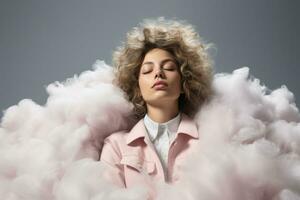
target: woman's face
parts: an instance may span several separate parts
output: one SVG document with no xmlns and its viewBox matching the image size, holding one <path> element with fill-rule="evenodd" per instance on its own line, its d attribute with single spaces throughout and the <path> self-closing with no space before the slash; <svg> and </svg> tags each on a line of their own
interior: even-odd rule
<svg viewBox="0 0 300 200">
<path fill-rule="evenodd" d="M 167 50 L 156 48 L 149 51 L 145 56 L 140 69 L 139 76 L 139 87 L 143 98 L 146 104 L 157 106 L 163 105 L 165 103 L 178 103 L 178 99 L 180 95 L 181 91 L 181 76 L 177 65 L 175 60 L 171 54 Z"/>
</svg>

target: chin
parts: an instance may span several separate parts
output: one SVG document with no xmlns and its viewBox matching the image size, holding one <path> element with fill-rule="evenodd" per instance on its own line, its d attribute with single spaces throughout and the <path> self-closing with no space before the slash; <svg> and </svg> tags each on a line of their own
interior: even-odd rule
<svg viewBox="0 0 300 200">
<path fill-rule="evenodd" d="M 166 95 L 155 95 L 155 97 L 153 97 L 147 101 L 146 99 L 146 103 L 148 104 L 155 105 L 162 105 L 166 103 L 170 104 L 168 103 L 175 101 L 179 100 L 178 99 L 178 98 L 171 97 Z"/>
</svg>

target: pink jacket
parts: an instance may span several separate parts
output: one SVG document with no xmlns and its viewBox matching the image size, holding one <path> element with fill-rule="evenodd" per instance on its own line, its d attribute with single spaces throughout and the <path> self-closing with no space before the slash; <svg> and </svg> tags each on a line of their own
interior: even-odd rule
<svg viewBox="0 0 300 200">
<path fill-rule="evenodd" d="M 171 184 L 180 179 L 180 168 L 184 162 L 184 158 L 190 153 L 192 152 L 191 147 L 195 146 L 199 137 L 196 125 L 194 121 L 182 112 L 182 117 L 178 128 L 174 142 L 170 145 L 168 161 L 168 174 L 165 174 L 159 158 L 149 138 L 142 118 L 129 132 L 119 132 L 112 134 L 104 140 L 104 145 L 101 154 L 100 161 L 107 164 L 108 168 L 105 175 L 105 178 L 117 185 L 121 187 L 126 187 L 126 188 L 139 185 L 146 185 L 149 189 L 150 199 L 155 198 L 155 190 L 151 182 L 156 182 L 163 181 Z"/>
</svg>

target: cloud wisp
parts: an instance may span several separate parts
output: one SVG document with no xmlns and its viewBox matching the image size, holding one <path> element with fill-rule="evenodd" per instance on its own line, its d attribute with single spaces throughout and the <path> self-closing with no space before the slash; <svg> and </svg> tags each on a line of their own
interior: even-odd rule
<svg viewBox="0 0 300 200">
<path fill-rule="evenodd" d="M 29 99 L 25 99 L 5 110 L 0 129 L 0 198 L 7 200 L 60 200 L 141 199 L 145 199 L 147 188 L 120 189 L 102 179 L 105 165 L 98 161 L 102 146 L 103 139 L 110 134 L 119 130 L 131 128 L 136 121 L 131 116 L 132 106 L 124 99 L 122 91 L 112 84 L 113 74 L 113 69 L 102 61 L 98 60 L 91 71 L 86 71 L 63 82 L 55 82 L 47 86 L 48 98 L 46 105 L 39 105 Z M 157 185 L 158 199 L 170 198 L 174 199 L 237 200 L 264 200 L 268 199 L 285 200 L 300 199 L 300 113 L 294 102 L 294 95 L 284 86 L 272 91 L 262 85 L 259 80 L 249 75 L 249 68 L 244 67 L 227 74 L 223 73 L 214 75 L 213 87 L 215 94 L 211 101 L 200 108 L 194 120 L 198 123 L 200 137 L 199 143 L 191 157 L 186 158 L 186 164 L 182 169 L 183 179 L 174 185 Z"/>
</svg>

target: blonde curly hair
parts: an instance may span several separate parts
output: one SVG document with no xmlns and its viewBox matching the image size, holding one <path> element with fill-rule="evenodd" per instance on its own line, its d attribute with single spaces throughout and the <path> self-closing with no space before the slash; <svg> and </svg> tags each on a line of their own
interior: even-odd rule
<svg viewBox="0 0 300 200">
<path fill-rule="evenodd" d="M 159 17 L 156 19 L 146 19 L 127 33 L 127 41 L 117 48 L 113 53 L 113 64 L 116 76 L 114 83 L 124 91 L 128 100 L 133 103 L 134 109 L 134 113 L 139 120 L 146 114 L 147 108 L 140 91 L 138 81 L 140 68 L 146 53 L 155 48 L 166 50 L 173 55 L 178 65 L 181 76 L 181 82 L 184 93 L 179 96 L 179 110 L 192 117 L 201 105 L 208 100 L 212 93 L 211 85 L 212 79 L 212 62 L 207 52 L 209 45 L 202 42 L 200 37 L 191 24 L 186 23 L 185 21 L 173 20 L 168 20 L 163 17 Z"/>
</svg>

